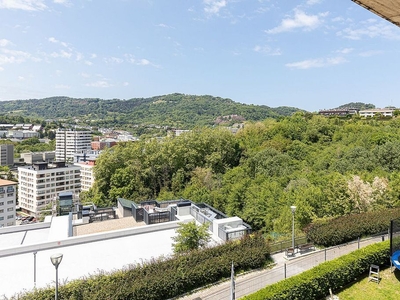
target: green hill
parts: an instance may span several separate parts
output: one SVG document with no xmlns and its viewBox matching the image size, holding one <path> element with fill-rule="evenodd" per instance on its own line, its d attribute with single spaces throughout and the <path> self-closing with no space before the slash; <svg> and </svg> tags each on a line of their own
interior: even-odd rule
<svg viewBox="0 0 400 300">
<path fill-rule="evenodd" d="M 256 121 L 268 118 L 276 118 L 289 115 L 300 109 L 288 107 L 271 108 L 267 106 L 250 105 L 238 103 L 228 99 L 206 95 L 200 96 L 174 93 L 167 95 L 144 98 L 137 98 L 126 100 L 113 99 L 108 100 L 88 98 L 82 99 L 63 97 L 55 97 L 40 99 L 5 101 L 0 102 L 0 111 L 4 114 L 18 115 L 30 118 L 59 119 L 79 119 L 83 122 L 99 126 L 120 126 L 128 124 L 135 125 L 148 125 L 153 124 L 161 126 L 167 126 L 187 128 L 191 129 L 195 126 L 214 125 L 219 117 L 225 116 L 225 119 L 233 121 L 238 120 L 249 120 Z"/>
</svg>

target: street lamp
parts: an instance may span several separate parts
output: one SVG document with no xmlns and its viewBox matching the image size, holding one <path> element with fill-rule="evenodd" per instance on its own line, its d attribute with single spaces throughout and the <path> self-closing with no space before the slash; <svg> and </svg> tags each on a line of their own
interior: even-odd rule
<svg viewBox="0 0 400 300">
<path fill-rule="evenodd" d="M 295 246 L 295 216 L 296 206 L 291 206 L 290 209 L 291 207 L 292 215 L 292 246 L 294 252 Z"/>
<path fill-rule="evenodd" d="M 55 296 L 55 300 L 59 299 L 58 298 L 58 267 L 62 260 L 64 254 L 58 253 L 53 255 L 50 258 L 52 263 L 55 267 L 56 271 L 56 279 Z"/>
<path fill-rule="evenodd" d="M 34 287 L 36 290 L 36 257 L 37 251 L 35 251 L 34 253 L 33 251 L 34 259 Z"/>
</svg>

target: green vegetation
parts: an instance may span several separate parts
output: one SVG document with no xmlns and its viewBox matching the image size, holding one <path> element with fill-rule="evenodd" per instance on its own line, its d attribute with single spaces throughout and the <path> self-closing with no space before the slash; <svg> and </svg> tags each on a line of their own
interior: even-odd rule
<svg viewBox="0 0 400 300">
<path fill-rule="evenodd" d="M 20 117 L 23 121 L 23 117 L 51 119 L 61 119 L 80 122 L 94 126 L 103 127 L 124 128 L 132 131 L 139 135 L 148 133 L 142 125 L 170 126 L 183 129 L 191 129 L 197 126 L 207 126 L 214 125 L 218 117 L 224 116 L 237 115 L 247 120 L 263 120 L 270 117 L 275 118 L 282 116 L 288 116 L 299 109 L 286 107 L 271 108 L 267 106 L 248 105 L 217 97 L 188 95 L 178 93 L 148 98 L 138 98 L 127 100 L 114 99 L 110 100 L 94 99 L 77 99 L 65 97 L 54 97 L 50 98 L 0 102 L 0 111 L 5 114 Z M 229 124 L 236 117 L 227 117 L 225 121 Z"/>
<path fill-rule="evenodd" d="M 260 122 L 249 122 L 235 135 L 222 128 L 197 128 L 178 137 L 168 137 L 160 142 L 150 139 L 132 143 L 122 143 L 106 151 L 101 155 L 95 168 L 96 180 L 94 187 L 85 195 L 88 201 L 93 201 L 100 206 L 113 204 L 118 196 L 138 202 L 149 199 L 163 200 L 184 198 L 206 203 L 231 216 L 239 216 L 255 229 L 266 233 L 274 232 L 280 235 L 291 232 L 291 204 L 298 207 L 295 216 L 296 230 L 300 232 L 304 227 L 317 220 L 334 218 L 345 215 L 384 210 L 399 207 L 400 201 L 400 119 L 384 120 L 338 119 L 298 112 L 292 116 L 276 120 L 270 119 Z"/>
<path fill-rule="evenodd" d="M 390 225 L 390 220 L 400 218 L 400 208 L 388 210 L 369 212 L 358 214 L 353 214 L 340 217 L 333 219 L 320 220 L 313 223 L 306 227 L 305 230 L 307 234 L 307 239 L 319 245 L 327 247 L 342 244 L 356 239 L 359 237 L 369 236 L 378 233 L 387 232 Z"/>
<path fill-rule="evenodd" d="M 211 234 L 208 230 L 209 224 L 205 223 L 200 226 L 196 226 L 196 222 L 192 221 L 187 223 L 179 223 L 180 227 L 176 231 L 177 235 L 172 238 L 174 242 L 173 245 L 174 253 L 185 253 L 202 248 L 206 247 L 211 238 Z"/>
<path fill-rule="evenodd" d="M 362 279 L 352 284 L 339 293 L 337 293 L 340 299 L 351 300 L 363 300 L 367 299 L 382 300 L 395 300 L 400 299 L 400 292 L 399 288 L 400 276 L 400 271 L 396 269 L 393 273 L 389 268 L 380 271 L 380 280 L 379 284 L 374 283 L 369 281 L 368 276 L 366 276 Z"/>
<path fill-rule="evenodd" d="M 88 300 L 93 299 L 128 299 L 132 300 L 139 299 L 155 300 L 172 298 L 195 289 L 230 277 L 231 264 L 234 260 L 236 272 L 244 271 L 264 267 L 270 260 L 268 246 L 262 236 L 258 235 L 245 236 L 241 241 L 233 241 L 211 248 L 196 250 L 184 255 L 177 255 L 172 258 L 159 258 L 142 264 L 132 265 L 125 269 L 107 274 L 102 272 L 84 279 L 72 281 L 60 287 L 59 294 L 60 299 Z M 45 300 L 54 298 L 54 288 L 50 287 L 17 296 L 11 299 L 28 300 Z"/>
<path fill-rule="evenodd" d="M 331 261 L 323 263 L 313 268 L 298 275 L 268 286 L 261 290 L 251 295 L 243 297 L 243 300 L 267 300 L 272 299 L 276 300 L 303 299 L 321 299 L 328 294 L 330 288 L 335 292 L 365 275 L 369 270 L 370 265 L 374 264 L 382 266 L 388 263 L 389 259 L 389 241 L 371 245 Z"/>
</svg>

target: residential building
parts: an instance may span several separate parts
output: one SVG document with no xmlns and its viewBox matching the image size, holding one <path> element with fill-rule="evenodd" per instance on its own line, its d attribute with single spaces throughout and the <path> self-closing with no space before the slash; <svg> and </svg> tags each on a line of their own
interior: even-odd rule
<svg viewBox="0 0 400 300">
<path fill-rule="evenodd" d="M 74 154 L 83 151 L 87 150 L 91 150 L 91 131 L 63 130 L 60 129 L 56 131 L 56 160 L 60 160 L 73 162 Z"/>
<path fill-rule="evenodd" d="M 4 145 L 0 145 L 0 166 L 12 166 L 14 163 L 14 145 L 10 144 L 2 144 Z"/>
<path fill-rule="evenodd" d="M 17 183 L 12 181 L 0 179 L 0 228 L 2 227 L 11 226 L 15 225 L 16 217 L 16 189 Z"/>
<path fill-rule="evenodd" d="M 96 160 L 88 160 L 84 162 L 78 162 L 73 165 L 78 166 L 80 167 L 81 183 L 81 191 L 88 191 L 93 185 L 95 180 L 94 173 L 94 168 Z"/>
<path fill-rule="evenodd" d="M 117 143 L 117 141 L 113 139 L 107 139 L 105 140 L 99 141 L 95 141 L 91 142 L 91 148 L 94 150 L 103 150 L 107 148 L 110 148 L 116 145 Z"/>
<path fill-rule="evenodd" d="M 380 114 L 384 117 L 393 117 L 393 115 L 394 109 L 367 109 L 369 110 L 365 110 L 359 111 L 359 113 L 360 117 L 364 117 L 366 118 L 373 117 L 377 114 L 379 113 Z"/>
<path fill-rule="evenodd" d="M 345 108 L 341 109 L 336 109 L 320 110 L 319 113 L 320 115 L 329 116 L 334 116 L 345 117 L 349 115 L 353 115 L 357 114 L 358 110 L 359 109 L 351 108 Z"/>
<path fill-rule="evenodd" d="M 80 151 L 74 154 L 73 162 L 76 163 L 82 162 L 86 162 L 90 160 L 96 160 L 100 154 L 102 152 L 99 150 L 87 150 L 83 151 Z"/>
<path fill-rule="evenodd" d="M 35 152 L 21 153 L 20 156 L 26 164 L 32 164 L 36 162 L 50 162 L 55 160 L 55 151 L 48 151 L 44 152 Z"/>
<path fill-rule="evenodd" d="M 62 161 L 58 162 L 51 163 L 45 162 L 37 162 L 30 166 L 18 167 L 19 188 L 18 191 L 19 205 L 23 211 L 36 216 L 43 209 L 52 201 L 53 201 L 58 197 L 60 192 L 64 192 L 69 191 L 78 195 L 81 189 L 80 176 L 80 166 L 69 165 Z"/>
</svg>

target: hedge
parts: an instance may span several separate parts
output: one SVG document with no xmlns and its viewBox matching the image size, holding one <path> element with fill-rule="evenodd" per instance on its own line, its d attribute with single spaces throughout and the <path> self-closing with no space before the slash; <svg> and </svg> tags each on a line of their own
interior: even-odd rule
<svg viewBox="0 0 400 300">
<path fill-rule="evenodd" d="M 233 260 L 236 272 L 245 271 L 262 267 L 270 261 L 269 248 L 262 235 L 247 235 L 239 241 L 232 241 L 215 247 L 194 251 L 186 255 L 181 255 L 168 258 L 160 258 L 140 264 L 130 266 L 123 270 L 110 273 L 99 274 L 67 283 L 59 287 L 59 298 L 75 300 L 108 299 L 129 299 L 134 300 L 138 299 L 156 300 L 172 298 L 206 285 L 217 282 L 225 278 L 229 278 L 231 270 L 231 264 Z M 54 298 L 54 287 L 48 287 L 20 295 L 16 295 L 13 299 L 45 300 Z"/>
<path fill-rule="evenodd" d="M 393 219 L 400 218 L 400 208 L 395 209 L 390 209 L 379 211 L 348 215 L 329 220 L 318 221 L 310 225 L 304 229 L 308 240 L 318 245 L 328 247 L 352 241 L 359 237 L 366 236 L 388 231 L 390 224 L 390 220 Z"/>
<path fill-rule="evenodd" d="M 330 287 L 334 291 L 338 291 L 347 285 L 353 282 L 368 271 L 371 264 L 384 265 L 389 263 L 389 241 L 374 244 L 340 257 L 334 260 L 323 263 L 311 269 L 300 274 L 266 287 L 251 295 L 241 298 L 244 300 L 286 300 L 321 299 L 328 295 Z"/>
</svg>

